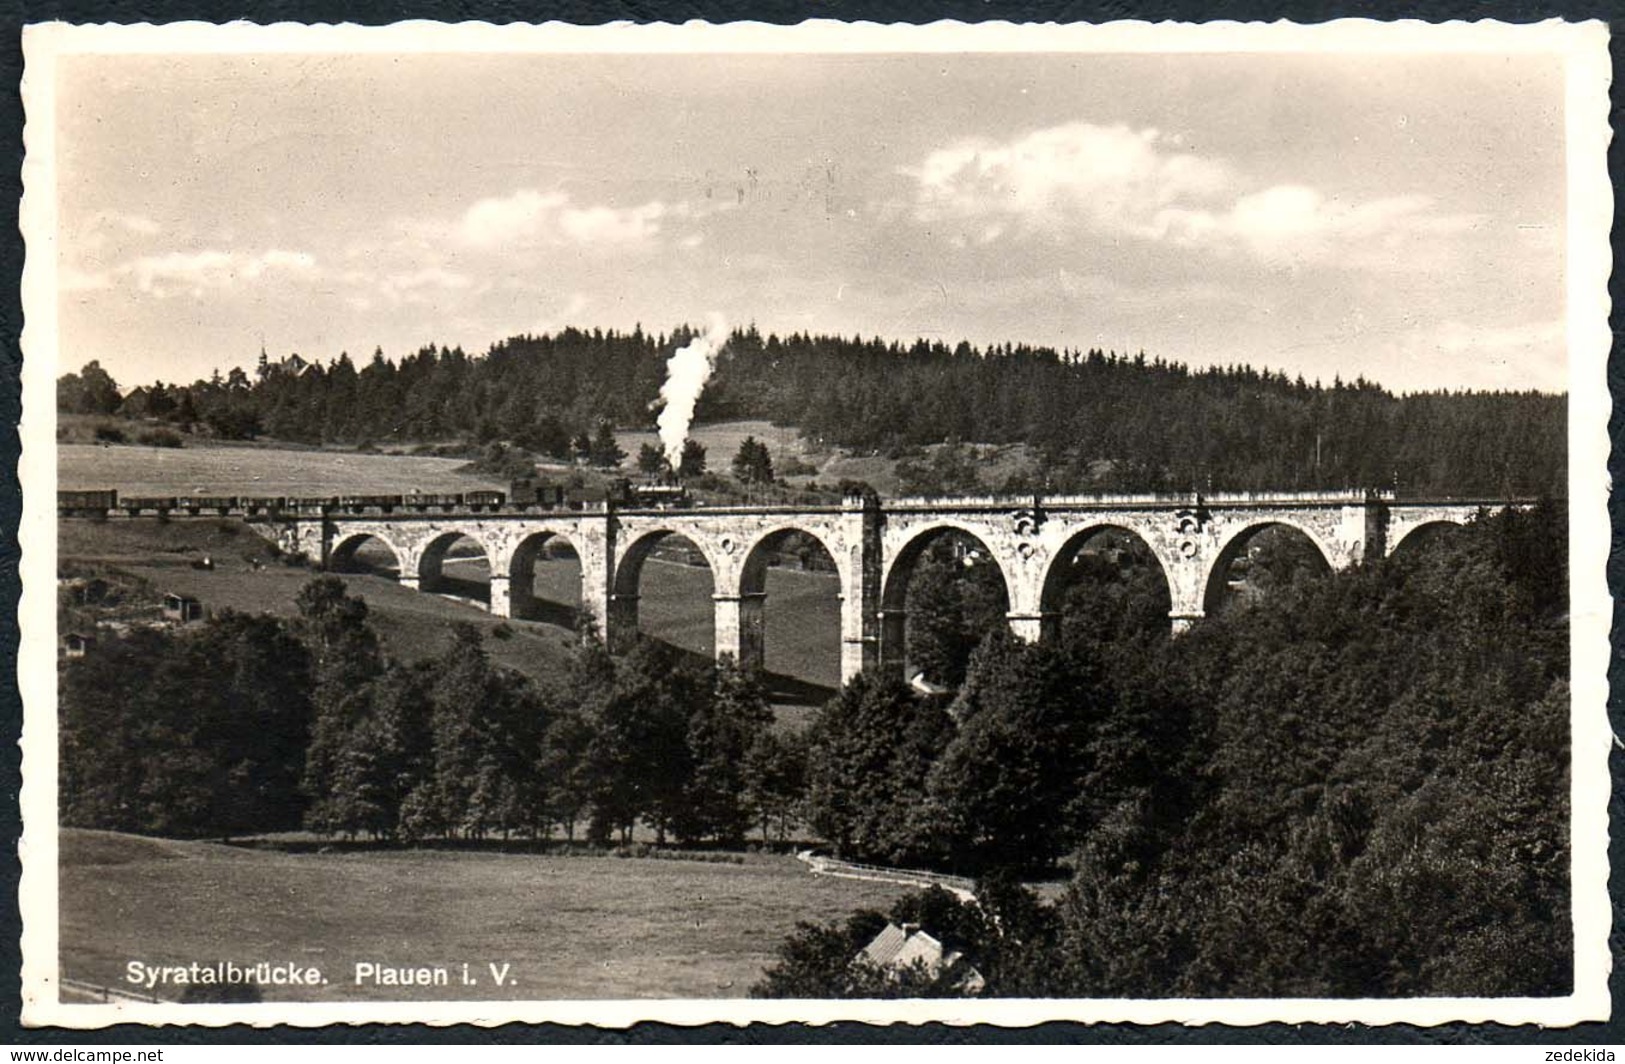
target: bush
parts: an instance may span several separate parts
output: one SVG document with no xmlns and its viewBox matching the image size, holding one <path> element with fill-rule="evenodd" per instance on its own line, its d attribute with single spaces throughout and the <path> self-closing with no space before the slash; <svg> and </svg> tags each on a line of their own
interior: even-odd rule
<svg viewBox="0 0 1625 1064">
<path fill-rule="evenodd" d="M 177 449 L 183 447 L 183 439 L 179 434 L 169 429 L 160 428 L 143 432 L 138 436 L 137 441 L 141 445 L 159 448 Z"/>
<path fill-rule="evenodd" d="M 818 467 L 793 455 L 788 455 L 781 458 L 778 464 L 777 472 L 782 477 L 809 475 L 814 475 L 818 473 Z"/>
<path fill-rule="evenodd" d="M 94 427 L 94 439 L 99 442 L 122 444 L 126 442 L 127 438 L 124 432 L 119 428 L 112 425 L 101 424 Z"/>
</svg>

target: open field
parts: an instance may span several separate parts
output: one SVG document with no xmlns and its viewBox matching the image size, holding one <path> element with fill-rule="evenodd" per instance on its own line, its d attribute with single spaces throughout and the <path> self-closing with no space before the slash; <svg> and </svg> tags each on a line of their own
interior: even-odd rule
<svg viewBox="0 0 1625 1064">
<path fill-rule="evenodd" d="M 764 419 L 696 424 L 689 434 L 707 449 L 707 467 L 712 472 L 727 473 L 742 441 L 751 436 L 766 444 L 776 469 L 789 456 L 817 465 L 820 458 L 794 427 L 777 427 Z M 617 441 L 628 454 L 627 468 L 632 468 L 641 445 L 647 443 L 657 448 L 661 446 L 657 433 L 652 428 L 644 431 L 617 428 Z"/>
<path fill-rule="evenodd" d="M 269 988 L 268 1000 L 370 1000 L 696 998 L 743 997 L 797 920 L 829 921 L 860 907 L 887 908 L 904 888 L 814 875 L 791 857 L 748 855 L 740 863 L 423 851 L 293 854 L 66 829 L 61 833 L 61 964 L 64 977 L 118 987 L 130 960 L 156 965 L 224 960 L 290 962 L 320 967 L 329 984 L 311 989 Z M 458 984 L 465 961 L 477 986 L 394 988 L 355 986 L 354 965 L 361 960 L 401 966 L 448 966 Z M 497 988 L 485 967 L 511 963 L 512 984 Z"/>
<path fill-rule="evenodd" d="M 488 488 L 506 489 L 506 485 L 490 478 L 456 472 L 464 460 L 309 449 L 301 450 L 188 442 L 185 448 L 171 449 L 131 446 L 57 445 L 58 484 L 61 490 L 111 488 L 130 495 L 321 496 L 350 493 L 463 492 Z"/>
<path fill-rule="evenodd" d="M 485 488 L 506 489 L 506 483 L 487 476 L 458 472 L 466 460 L 306 447 L 213 442 L 188 438 L 183 448 L 63 443 L 56 445 L 59 488 L 64 490 L 114 488 L 131 495 L 324 495 L 350 493 L 460 492 Z M 764 421 L 740 421 L 697 426 L 692 435 L 707 448 L 711 470 L 725 473 L 742 440 L 753 435 L 767 444 L 776 464 L 789 455 L 817 462 L 794 429 L 779 429 Z M 622 472 L 632 476 L 640 444 L 660 445 L 654 431 L 624 430 L 617 437 L 627 455 Z M 573 469 L 568 463 L 542 461 L 543 472 L 562 477 Z"/>
</svg>

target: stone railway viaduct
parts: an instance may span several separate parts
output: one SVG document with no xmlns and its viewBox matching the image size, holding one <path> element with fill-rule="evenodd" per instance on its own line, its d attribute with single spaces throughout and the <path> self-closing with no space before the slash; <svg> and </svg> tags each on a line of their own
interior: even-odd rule
<svg viewBox="0 0 1625 1064">
<path fill-rule="evenodd" d="M 1011 629 L 1028 641 L 1043 638 L 1053 625 L 1062 582 L 1057 575 L 1081 545 L 1100 530 L 1117 529 L 1142 539 L 1159 563 L 1170 590 L 1172 630 L 1177 634 L 1201 619 L 1224 591 L 1230 563 L 1262 529 L 1284 525 L 1304 534 L 1334 571 L 1390 554 L 1423 528 L 1464 523 L 1480 510 L 1519 504 L 1503 500 L 1400 501 L 1385 492 L 1299 494 L 1153 495 L 881 499 L 852 497 L 832 506 L 707 506 L 684 509 L 628 509 L 605 505 L 580 510 L 515 507 L 483 513 L 451 507 L 304 504 L 288 512 L 249 515 L 264 535 L 325 568 L 343 569 L 359 545 L 372 536 L 394 552 L 402 585 L 432 589 L 439 583 L 449 547 L 464 536 L 483 548 L 490 570 L 490 610 L 503 617 L 528 609 L 537 559 L 550 540 L 565 540 L 580 558 L 582 608 L 609 639 L 637 627 L 640 574 L 653 549 L 666 537 L 683 536 L 702 554 L 713 575 L 716 652 L 748 664 L 762 661 L 767 568 L 786 538 L 797 532 L 817 540 L 829 554 L 839 578 L 842 682 L 869 668 L 902 671 L 908 577 L 931 542 L 956 531 L 977 540 L 1004 576 Z"/>
</svg>

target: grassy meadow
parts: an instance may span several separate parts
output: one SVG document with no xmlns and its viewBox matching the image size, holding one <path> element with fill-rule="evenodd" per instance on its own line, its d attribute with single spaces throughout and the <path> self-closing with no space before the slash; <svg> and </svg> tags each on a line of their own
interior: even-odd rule
<svg viewBox="0 0 1625 1064">
<path fill-rule="evenodd" d="M 68 829 L 61 832 L 61 965 L 66 978 L 119 988 L 129 960 L 158 965 L 220 960 L 294 962 L 320 967 L 329 984 L 309 990 L 268 987 L 267 1000 L 364 1000 L 710 998 L 743 997 L 797 920 L 836 920 L 858 907 L 888 908 L 903 887 L 813 875 L 791 856 L 744 855 L 741 862 L 431 851 L 298 854 Z M 354 985 L 354 965 L 361 960 L 401 966 L 446 965 L 459 974 L 466 961 L 479 984 L 469 988 L 386 988 Z M 512 984 L 495 987 L 484 968 L 490 963 L 511 964 Z"/>
<path fill-rule="evenodd" d="M 275 496 L 319 496 L 342 494 L 450 493 L 507 487 L 494 480 L 456 471 L 466 463 L 459 459 L 308 449 L 285 449 L 188 441 L 185 447 L 172 449 L 122 445 L 59 444 L 57 448 L 58 485 L 61 490 L 111 488 L 131 496 L 204 495 Z"/>
</svg>

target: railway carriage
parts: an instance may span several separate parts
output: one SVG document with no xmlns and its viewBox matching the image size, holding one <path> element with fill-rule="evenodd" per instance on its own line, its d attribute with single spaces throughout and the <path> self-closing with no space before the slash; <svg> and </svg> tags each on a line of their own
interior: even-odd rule
<svg viewBox="0 0 1625 1064">
<path fill-rule="evenodd" d="M 465 502 L 469 509 L 477 511 L 495 511 L 501 508 L 506 502 L 506 494 L 500 491 L 481 490 L 465 493 Z"/>
<path fill-rule="evenodd" d="M 177 499 L 173 497 L 146 497 L 132 496 L 120 498 L 118 507 L 130 516 L 137 516 L 143 513 L 150 512 L 162 515 L 177 509 Z"/>
<path fill-rule="evenodd" d="M 460 493 L 415 493 L 404 497 L 403 505 L 408 509 L 420 512 L 431 510 L 438 510 L 448 512 L 461 508 L 464 504 L 464 496 Z"/>
<path fill-rule="evenodd" d="M 178 509 L 195 513 L 212 510 L 224 515 L 238 508 L 238 498 L 233 496 L 214 496 L 199 495 L 178 497 L 176 501 Z"/>
<path fill-rule="evenodd" d="M 346 495 L 330 500 L 336 507 L 357 513 L 373 510 L 380 510 L 387 514 L 403 504 L 403 495 Z"/>
<path fill-rule="evenodd" d="M 117 490 L 67 490 L 58 492 L 58 511 L 60 515 L 75 516 L 104 516 L 119 503 Z"/>
</svg>

